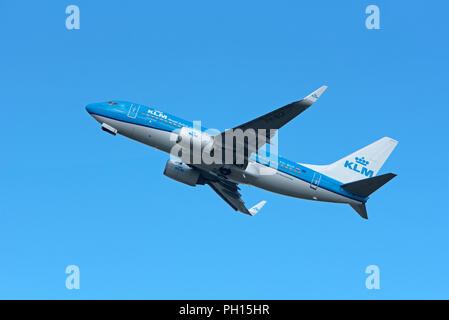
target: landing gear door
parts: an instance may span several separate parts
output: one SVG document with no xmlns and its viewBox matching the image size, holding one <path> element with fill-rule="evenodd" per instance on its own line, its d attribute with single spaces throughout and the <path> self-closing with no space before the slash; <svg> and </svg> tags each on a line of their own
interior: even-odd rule
<svg viewBox="0 0 449 320">
<path fill-rule="evenodd" d="M 315 172 L 312 179 L 311 184 L 310 182 L 310 187 L 315 190 L 316 190 L 319 185 L 321 178 L 321 174 L 317 172 Z"/>
<path fill-rule="evenodd" d="M 129 109 L 128 115 L 126 115 L 130 118 L 131 118 L 135 119 L 137 116 L 140 106 L 138 105 L 137 105 L 132 104 Z"/>
</svg>

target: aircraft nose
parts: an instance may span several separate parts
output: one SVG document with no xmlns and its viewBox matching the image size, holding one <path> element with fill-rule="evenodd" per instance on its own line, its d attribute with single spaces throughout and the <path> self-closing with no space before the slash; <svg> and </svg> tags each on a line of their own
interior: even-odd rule
<svg viewBox="0 0 449 320">
<path fill-rule="evenodd" d="M 92 115 L 92 114 L 97 113 L 100 107 L 100 104 L 96 103 L 93 103 L 89 104 L 85 107 L 87 112 Z"/>
</svg>

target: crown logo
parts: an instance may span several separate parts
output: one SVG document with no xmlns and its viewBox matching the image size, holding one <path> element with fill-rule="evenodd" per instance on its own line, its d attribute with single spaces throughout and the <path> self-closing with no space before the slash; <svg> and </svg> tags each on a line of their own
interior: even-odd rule
<svg viewBox="0 0 449 320">
<path fill-rule="evenodd" d="M 367 166 L 369 163 L 369 161 L 365 160 L 365 158 L 364 157 L 358 158 L 360 157 L 355 157 L 355 161 L 360 164 L 364 166 Z"/>
</svg>

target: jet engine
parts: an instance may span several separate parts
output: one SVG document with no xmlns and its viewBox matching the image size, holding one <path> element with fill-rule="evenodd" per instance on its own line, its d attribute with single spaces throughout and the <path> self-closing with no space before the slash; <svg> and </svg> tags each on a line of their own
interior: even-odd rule
<svg viewBox="0 0 449 320">
<path fill-rule="evenodd" d="M 198 170 L 194 169 L 183 163 L 171 160 L 168 160 L 165 167 L 164 171 L 164 175 L 172 179 L 185 184 L 192 186 L 197 186 L 200 176 L 200 172 Z"/>
<path fill-rule="evenodd" d="M 206 133 L 199 130 L 197 130 L 192 128 L 184 127 L 180 130 L 177 142 L 181 142 L 181 145 L 190 146 L 191 146 L 192 142 L 195 145 L 201 146 L 201 150 L 210 143 L 214 142 L 213 141 L 213 137 L 210 135 Z"/>
</svg>

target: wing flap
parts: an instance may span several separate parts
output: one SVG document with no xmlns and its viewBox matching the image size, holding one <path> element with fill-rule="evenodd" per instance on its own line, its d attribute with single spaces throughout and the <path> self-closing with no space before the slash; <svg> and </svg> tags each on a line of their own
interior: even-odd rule
<svg viewBox="0 0 449 320">
<path fill-rule="evenodd" d="M 234 190 L 230 190 L 229 185 L 231 182 L 219 180 L 215 181 L 207 181 L 206 183 L 229 205 L 236 211 L 242 212 L 242 213 L 253 216 L 260 211 L 261 208 L 265 205 L 266 201 L 262 201 L 257 204 L 248 210 L 245 205 L 244 201 L 242 200 L 241 195 L 238 190 L 239 189 L 236 183 Z"/>
<path fill-rule="evenodd" d="M 236 190 L 233 192 L 228 189 L 223 184 L 218 181 L 208 181 L 207 184 L 226 202 L 235 210 L 246 214 L 250 214 L 250 213 L 246 207 L 243 200 L 241 198 L 241 194 Z"/>
</svg>

